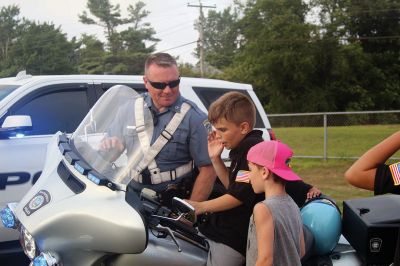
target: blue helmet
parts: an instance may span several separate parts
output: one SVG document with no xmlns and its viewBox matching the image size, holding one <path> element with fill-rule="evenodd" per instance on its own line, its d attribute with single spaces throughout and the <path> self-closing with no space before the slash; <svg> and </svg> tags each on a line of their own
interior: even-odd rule
<svg viewBox="0 0 400 266">
<path fill-rule="evenodd" d="M 336 205 L 333 201 L 327 198 L 317 198 L 309 201 L 301 208 L 301 215 L 303 223 L 312 233 L 314 238 L 314 247 L 313 251 L 318 255 L 324 255 L 330 253 L 336 246 L 339 240 L 341 233 L 341 215 L 340 211 Z"/>
</svg>

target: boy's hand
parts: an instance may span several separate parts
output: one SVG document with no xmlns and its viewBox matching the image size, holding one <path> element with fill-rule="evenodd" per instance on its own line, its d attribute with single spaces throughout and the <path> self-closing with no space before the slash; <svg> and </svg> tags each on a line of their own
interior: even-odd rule
<svg viewBox="0 0 400 266">
<path fill-rule="evenodd" d="M 307 199 L 309 199 L 317 197 L 321 195 L 321 191 L 317 188 L 316 187 L 312 187 L 308 192 L 307 195 Z"/>
<path fill-rule="evenodd" d="M 221 142 L 217 137 L 216 131 L 212 131 L 208 136 L 208 149 L 209 157 L 212 159 L 217 157 L 218 158 L 220 157 L 224 147 Z"/>
<path fill-rule="evenodd" d="M 186 203 L 187 202 L 194 207 L 195 211 L 196 216 L 197 215 L 199 215 L 205 212 L 201 210 L 202 202 L 199 202 L 185 199 Z"/>
</svg>

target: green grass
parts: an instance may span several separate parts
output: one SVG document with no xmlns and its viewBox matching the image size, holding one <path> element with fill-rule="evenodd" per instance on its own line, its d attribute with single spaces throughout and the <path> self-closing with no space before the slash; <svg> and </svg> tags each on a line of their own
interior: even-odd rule
<svg viewBox="0 0 400 266">
<path fill-rule="evenodd" d="M 344 177 L 344 173 L 353 163 L 355 159 L 331 159 L 325 160 L 321 159 L 293 158 L 291 164 L 292 168 L 303 178 L 305 182 L 318 187 L 324 194 L 328 195 L 337 201 L 338 205 L 342 210 L 343 201 L 349 199 L 372 196 L 373 192 L 356 188 L 348 184 Z M 328 127 L 328 140 L 327 144 L 328 156 L 335 156 L 358 157 L 370 148 L 400 129 L 400 126 L 386 125 L 376 125 L 372 126 Z M 286 143 L 294 150 L 295 155 L 318 156 L 323 156 L 323 129 L 311 127 L 299 127 L 295 128 L 274 128 L 277 138 Z M 397 152 L 394 156 L 400 158 L 400 152 Z"/>
<path fill-rule="evenodd" d="M 393 133 L 400 129 L 400 125 L 371 125 L 367 126 L 357 126 L 335 127 L 328 127 L 327 134 L 327 156 L 352 157 L 358 157 L 371 147 L 378 143 Z M 274 128 L 274 131 L 278 139 L 288 144 L 294 151 L 295 155 L 302 156 L 323 156 L 323 150 L 324 132 L 322 127 L 287 127 L 283 128 Z M 400 158 L 400 153 L 399 152 L 394 155 Z"/>
<path fill-rule="evenodd" d="M 340 209 L 342 210 L 343 201 L 349 199 L 373 196 L 373 192 L 353 187 L 347 183 L 344 177 L 344 172 L 350 167 L 354 160 L 343 160 L 333 159 L 325 161 L 320 159 L 293 158 L 291 164 L 293 170 L 301 176 L 305 182 L 317 187 L 325 194 L 333 198 L 337 203 Z"/>
</svg>

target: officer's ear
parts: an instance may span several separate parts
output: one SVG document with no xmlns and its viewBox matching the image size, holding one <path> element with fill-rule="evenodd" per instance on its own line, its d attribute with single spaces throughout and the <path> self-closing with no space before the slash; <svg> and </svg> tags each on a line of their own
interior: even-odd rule
<svg viewBox="0 0 400 266">
<path fill-rule="evenodd" d="M 144 85 L 147 90 L 148 90 L 148 84 L 149 86 L 148 80 L 146 76 L 143 76 Z"/>
</svg>

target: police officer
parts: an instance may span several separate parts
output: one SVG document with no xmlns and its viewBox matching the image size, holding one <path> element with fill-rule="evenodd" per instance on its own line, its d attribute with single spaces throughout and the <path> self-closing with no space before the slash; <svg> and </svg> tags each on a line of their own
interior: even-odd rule
<svg viewBox="0 0 400 266">
<path fill-rule="evenodd" d="M 179 189 L 184 182 L 186 190 L 193 185 L 190 196 L 190 200 L 202 201 L 207 199 L 213 186 L 216 176 L 208 155 L 207 144 L 207 131 L 205 126 L 207 121 L 207 115 L 198 108 L 196 104 L 182 97 L 179 92 L 180 76 L 176 60 L 170 55 L 166 53 L 157 53 L 149 56 L 145 63 L 145 73 L 143 79 L 147 91 L 144 95 L 144 102 L 153 114 L 154 131 L 149 145 L 157 143 L 158 138 L 162 139 L 161 135 L 170 137 L 166 143 L 158 147 L 155 158 L 146 169 L 139 173 L 138 178 L 134 178 L 130 185 L 136 190 L 143 187 L 149 187 L 162 193 L 173 187 Z M 124 142 L 117 137 L 111 137 L 102 142 L 102 149 L 116 148 L 122 152 L 125 148 Z M 192 163 L 198 169 L 198 173 L 191 186 L 188 181 L 192 176 Z M 174 130 L 166 130 L 173 124 L 173 120 L 178 127 Z M 181 115 L 180 121 L 174 117 Z"/>
</svg>

